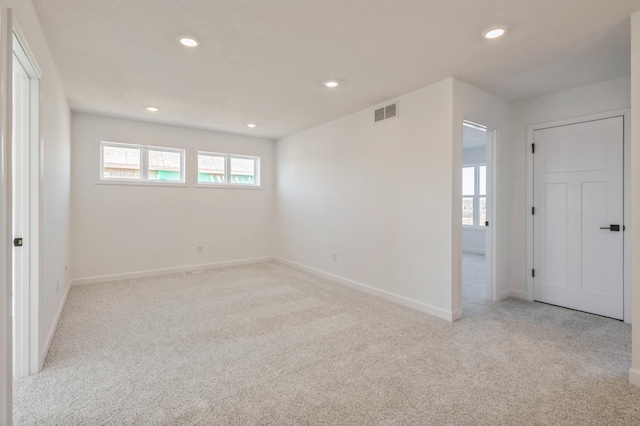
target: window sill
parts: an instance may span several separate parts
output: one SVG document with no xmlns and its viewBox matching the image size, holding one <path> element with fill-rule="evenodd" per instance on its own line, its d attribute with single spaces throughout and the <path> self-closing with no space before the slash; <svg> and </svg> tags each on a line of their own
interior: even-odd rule
<svg viewBox="0 0 640 426">
<path fill-rule="evenodd" d="M 189 185 L 185 182 L 174 182 L 160 181 L 156 182 L 148 181 L 117 180 L 96 180 L 94 184 L 103 185 L 117 185 L 132 186 L 163 187 L 188 187 Z"/>
<path fill-rule="evenodd" d="M 259 190 L 263 189 L 261 185 L 252 185 L 230 184 L 216 184 L 212 183 L 210 184 L 197 184 L 193 186 L 196 188 L 204 188 L 227 189 L 240 189 Z"/>
</svg>

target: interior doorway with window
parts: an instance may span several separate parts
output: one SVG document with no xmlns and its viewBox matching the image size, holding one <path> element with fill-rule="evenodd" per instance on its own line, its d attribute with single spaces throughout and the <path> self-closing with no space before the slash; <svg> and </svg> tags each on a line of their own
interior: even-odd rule
<svg viewBox="0 0 640 426">
<path fill-rule="evenodd" d="M 493 285 L 491 215 L 493 202 L 492 195 L 492 156 L 495 134 L 495 130 L 480 124 L 464 121 L 463 125 L 462 186 L 462 300 L 463 308 L 484 300 L 493 300 Z"/>
<path fill-rule="evenodd" d="M 25 376 L 39 371 L 38 343 L 38 307 L 40 211 L 39 204 L 40 165 L 39 120 L 39 80 L 41 75 L 28 47 L 14 33 L 12 65 L 13 70 L 12 87 L 12 213 L 13 251 L 12 255 L 13 269 L 12 279 L 13 361 L 13 377 Z"/>
</svg>

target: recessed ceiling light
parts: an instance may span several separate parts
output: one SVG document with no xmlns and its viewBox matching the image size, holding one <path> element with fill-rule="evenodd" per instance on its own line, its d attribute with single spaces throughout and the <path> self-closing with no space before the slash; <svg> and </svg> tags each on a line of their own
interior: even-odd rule
<svg viewBox="0 0 640 426">
<path fill-rule="evenodd" d="M 507 28 L 505 27 L 494 27 L 487 30 L 483 33 L 483 37 L 486 39 L 490 40 L 498 38 L 502 36 L 506 33 Z"/>
<path fill-rule="evenodd" d="M 178 37 L 178 39 L 181 44 L 187 47 L 195 47 L 199 45 L 199 41 L 195 38 L 190 36 L 182 36 Z"/>
<path fill-rule="evenodd" d="M 156 107 L 150 106 L 146 108 L 148 111 L 153 112 L 157 112 L 160 110 Z"/>
<path fill-rule="evenodd" d="M 246 125 L 250 128 L 255 128 L 258 126 L 254 123 L 249 123 Z"/>
<path fill-rule="evenodd" d="M 325 87 L 334 88 L 336 87 L 340 84 L 336 81 L 333 80 L 324 82 Z"/>
</svg>

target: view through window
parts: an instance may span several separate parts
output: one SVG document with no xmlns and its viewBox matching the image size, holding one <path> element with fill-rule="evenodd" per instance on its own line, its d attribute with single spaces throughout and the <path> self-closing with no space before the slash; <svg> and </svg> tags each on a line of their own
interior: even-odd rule
<svg viewBox="0 0 640 426">
<path fill-rule="evenodd" d="M 468 226 L 484 226 L 486 219 L 486 164 L 463 166 L 462 214 L 462 224 Z"/>
</svg>

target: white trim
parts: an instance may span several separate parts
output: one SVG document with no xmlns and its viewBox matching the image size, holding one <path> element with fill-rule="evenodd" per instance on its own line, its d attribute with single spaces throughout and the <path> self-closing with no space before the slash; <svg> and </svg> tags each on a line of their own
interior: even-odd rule
<svg viewBox="0 0 640 426">
<path fill-rule="evenodd" d="M 204 188 L 227 189 L 238 189 L 259 190 L 264 189 L 260 186 L 246 184 L 248 185 L 236 184 L 208 183 L 200 183 L 194 185 L 194 188 Z"/>
<path fill-rule="evenodd" d="M 50 330 L 42 353 L 40 359 L 40 363 L 38 366 L 38 371 L 42 370 L 47 357 L 54 338 L 61 317 L 67 302 L 71 287 L 67 281 L 65 294 L 62 302 L 59 307 L 54 321 Z"/>
<path fill-rule="evenodd" d="M 640 370 L 634 369 L 635 368 L 630 368 L 629 373 L 629 381 L 632 385 L 639 386 L 640 386 Z"/>
<path fill-rule="evenodd" d="M 77 286 L 116 281 L 157 276 L 166 275 L 203 270 L 215 269 L 225 267 L 261 263 L 274 260 L 274 257 L 261 257 L 259 258 L 253 258 L 204 264 L 149 270 L 135 272 L 98 276 L 74 279 L 70 282 L 70 286 Z"/>
<path fill-rule="evenodd" d="M 41 69 L 38 64 L 32 51 L 26 41 L 27 39 L 21 29 L 16 19 L 14 17 L 13 22 L 13 32 L 16 36 L 26 56 L 26 58 L 31 64 L 36 75 L 35 76 L 36 79 L 41 79 L 43 74 Z"/>
<path fill-rule="evenodd" d="M 389 300 L 408 307 L 440 318 L 449 321 L 455 321 L 461 317 L 461 311 L 457 311 L 451 312 L 402 296 L 383 290 L 352 280 L 332 274 L 279 257 L 273 259 L 285 265 L 290 266 L 329 280 L 349 287 L 363 292 Z"/>
<path fill-rule="evenodd" d="M 525 291 L 515 290 L 509 290 L 509 296 L 515 298 L 525 300 L 529 300 L 528 295 L 529 294 Z"/>
<path fill-rule="evenodd" d="M 12 320 L 11 316 L 12 268 L 12 245 L 10 236 L 12 227 L 11 216 L 12 207 L 11 180 L 11 111 L 12 100 L 11 91 L 12 59 L 13 53 L 11 47 L 13 28 L 12 10 L 7 8 L 4 2 L 0 2 L 0 78 L 2 90 L 0 100 L 0 162 L 0 192 L 2 199 L 0 203 L 0 424 L 8 426 L 12 424 L 12 374 Z"/>
<path fill-rule="evenodd" d="M 511 290 L 507 290 L 500 293 L 499 293 L 498 297 L 498 301 L 501 301 L 506 299 L 510 297 L 512 297 L 511 294 L 512 293 Z"/>
<path fill-rule="evenodd" d="M 40 81 L 42 73 L 36 60 L 16 20 L 14 18 L 12 37 L 12 53 L 29 78 L 29 109 L 28 113 L 29 127 L 29 137 L 25 151 L 29 164 L 29 179 L 28 198 L 29 216 L 24 235 L 27 240 L 28 253 L 27 258 L 30 265 L 28 278 L 23 284 L 25 288 L 24 294 L 29 298 L 23 322 L 27 325 L 24 338 L 27 343 L 25 348 L 28 359 L 28 364 L 23 366 L 21 373 L 34 374 L 39 372 L 43 361 L 39 354 L 40 350 L 39 305 L 41 266 L 41 250 L 42 194 L 41 190 L 43 173 L 42 164 L 42 152 L 43 142 L 41 138 L 42 117 L 40 113 L 41 98 Z"/>
<path fill-rule="evenodd" d="M 528 300 L 528 296 L 527 292 L 523 291 L 513 290 L 506 290 L 500 293 L 497 301 L 501 301 L 511 297 L 512 298 L 520 299 L 524 300 Z"/>
<path fill-rule="evenodd" d="M 533 186 L 534 174 L 534 155 L 531 151 L 531 145 L 534 141 L 534 131 L 555 127 L 577 124 L 585 122 L 608 119 L 622 116 L 624 123 L 624 135 L 623 139 L 624 147 L 624 184 L 624 225 L 627 231 L 623 232 L 624 256 L 623 278 L 624 292 L 624 322 L 631 323 L 631 286 L 630 243 L 630 173 L 631 162 L 630 147 L 631 139 L 630 134 L 631 112 L 630 108 L 626 108 L 605 112 L 534 124 L 527 126 L 527 221 L 526 246 L 527 252 L 526 287 L 527 300 L 534 301 L 533 289 L 534 279 L 531 275 L 531 271 L 535 266 L 533 248 L 534 221 L 531 212 L 534 200 L 534 190 Z"/>
</svg>

